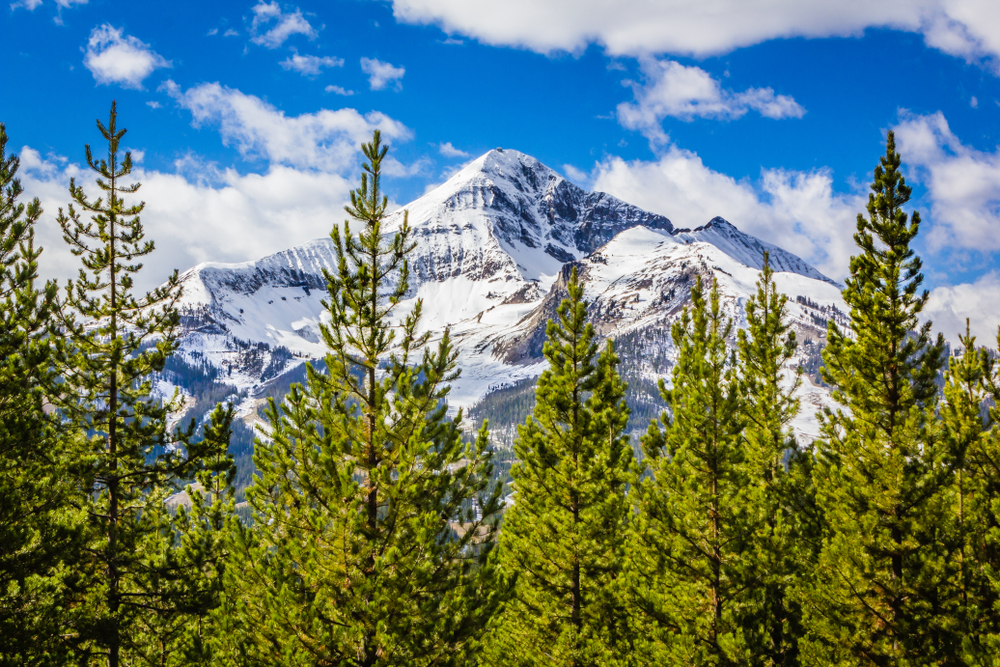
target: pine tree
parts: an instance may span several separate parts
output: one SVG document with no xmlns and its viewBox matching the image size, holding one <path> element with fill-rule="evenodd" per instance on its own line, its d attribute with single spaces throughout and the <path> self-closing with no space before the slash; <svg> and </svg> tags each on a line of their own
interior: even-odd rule
<svg viewBox="0 0 1000 667">
<path fill-rule="evenodd" d="M 850 331 L 844 334 L 831 320 L 824 355 L 823 379 L 833 387 L 833 397 L 843 408 L 823 414 L 815 474 L 818 503 L 828 522 L 815 577 L 802 587 L 810 636 L 802 651 L 812 664 L 937 664 L 954 658 L 956 641 L 947 545 L 944 537 L 947 499 L 943 492 L 951 478 L 955 458 L 932 418 L 939 392 L 935 382 L 943 361 L 943 339 L 932 340 L 929 322 L 918 328 L 918 318 L 928 298 L 922 287 L 921 262 L 910 245 L 920 229 L 916 211 L 910 220 L 903 210 L 911 191 L 899 170 L 901 161 L 889 132 L 885 156 L 875 170 L 867 217 L 859 214 L 854 238 L 861 253 L 853 257 L 843 296 L 850 308 Z"/>
<path fill-rule="evenodd" d="M 679 352 L 670 390 L 660 383 L 661 393 L 670 410 L 661 417 L 661 426 L 653 421 L 642 443 L 651 476 L 643 480 L 638 497 L 636 526 L 630 548 L 629 576 L 632 595 L 647 641 L 641 646 L 643 663 L 676 665 L 731 665 L 748 663 L 752 653 L 743 629 L 751 602 L 748 591 L 753 576 L 752 547 L 760 523 L 752 513 L 754 489 L 747 483 L 746 454 L 741 441 L 745 410 L 733 356 L 726 345 L 733 323 L 722 310 L 716 281 L 706 301 L 700 275 L 691 291 L 692 304 L 672 326 L 672 338 Z"/>
<path fill-rule="evenodd" d="M 550 365 L 538 379 L 534 412 L 520 428 L 514 445 L 516 461 L 511 470 L 514 504 L 506 511 L 500 545 L 500 560 L 505 576 L 516 579 L 513 597 L 490 632 L 487 665 L 625 665 L 632 651 L 630 629 L 619 590 L 621 569 L 630 512 L 625 490 L 632 477 L 633 456 L 626 430 L 629 414 L 625 401 L 625 384 L 617 373 L 618 358 L 610 340 L 599 355 L 593 326 L 586 321 L 587 305 L 583 298 L 583 290 L 574 267 L 566 285 L 568 296 L 557 309 L 557 319 L 548 321 L 543 352 Z"/>
<path fill-rule="evenodd" d="M 1000 414 L 996 407 L 1000 398 L 1000 372 L 995 351 L 977 347 L 967 320 L 965 336 L 959 336 L 963 351 L 950 359 L 944 390 L 944 402 L 940 411 L 943 428 L 951 448 L 960 459 L 952 491 L 951 526 L 957 544 L 955 562 L 959 587 L 958 617 L 965 664 L 996 666 L 1000 652 L 1000 430 L 997 425 Z"/>
<path fill-rule="evenodd" d="M 159 527 L 150 536 L 146 551 L 147 569 L 152 575 L 144 588 L 158 613 L 141 615 L 137 618 L 136 631 L 141 638 L 132 657 L 133 663 L 159 667 L 181 667 L 218 665 L 222 654 L 219 648 L 219 625 L 215 612 L 221 610 L 226 569 L 239 563 L 230 563 L 228 542 L 236 521 L 233 483 L 237 467 L 228 451 L 235 406 L 231 405 L 218 405 L 205 424 L 202 436 L 195 439 L 192 428 L 186 439 L 189 444 L 188 455 L 204 461 L 191 484 L 176 497 L 176 509 L 165 503 L 149 504 L 151 523 Z"/>
<path fill-rule="evenodd" d="M 487 587 L 493 570 L 485 563 L 495 541 L 500 495 L 488 490 L 492 466 L 485 428 L 470 444 L 462 440 L 462 414 L 447 417 L 448 383 L 457 377 L 455 351 L 447 331 L 433 349 L 426 335 L 417 335 L 422 305 L 420 299 L 397 326 L 391 318 L 409 290 L 407 255 L 414 247 L 407 218 L 387 240 L 384 219 L 388 202 L 381 189 L 381 167 L 387 150 L 376 130 L 372 142 L 362 147 L 366 160 L 360 188 L 352 192 L 348 214 L 363 225 L 355 237 L 349 222 L 332 230 L 338 266 L 327 274 L 329 296 L 324 303 L 331 320 L 320 328 L 327 348 L 326 373 L 309 366 L 307 386 L 294 385 L 280 406 L 272 400 L 266 413 L 271 428 L 256 444 L 255 463 L 259 473 L 246 495 L 254 511 L 255 529 L 240 531 L 236 543 L 245 566 L 239 581 L 245 594 L 231 601 L 250 635 L 233 646 L 238 661 L 291 665 L 460 665 L 470 651 L 493 607 Z"/>
<path fill-rule="evenodd" d="M 757 292 L 748 299 L 746 307 L 747 327 L 738 333 L 740 383 L 746 424 L 743 432 L 746 473 L 749 484 L 746 513 L 748 520 L 757 524 L 753 542 L 747 545 L 754 568 L 749 593 L 755 597 L 758 612 L 747 615 L 743 629 L 751 652 L 751 664 L 797 665 L 797 641 L 802 632 L 798 607 L 788 596 L 789 587 L 808 563 L 808 547 L 795 503 L 804 492 L 790 460 L 808 456 L 798 452 L 789 424 L 799 411 L 799 402 L 794 393 L 802 381 L 797 373 L 788 368 L 796 349 L 795 334 L 787 320 L 786 296 L 777 291 L 766 251 L 763 269 L 757 283 Z"/>
<path fill-rule="evenodd" d="M 122 196 L 136 193 L 140 184 L 122 184 L 133 168 L 129 152 L 121 157 L 119 147 L 126 130 L 117 127 L 116 105 L 112 103 L 108 125 L 96 123 L 108 146 L 107 159 L 95 159 L 88 144 L 85 157 L 106 197 L 91 200 L 72 179 L 69 189 L 73 202 L 57 216 L 67 243 L 84 264 L 77 279 L 68 283 L 60 320 L 69 349 L 57 403 L 62 415 L 86 443 L 87 475 L 79 481 L 88 524 L 89 542 L 77 557 L 75 583 L 80 599 L 65 619 L 82 660 L 101 659 L 110 667 L 132 663 L 142 654 L 144 638 L 138 631 L 150 617 L 175 613 L 175 604 L 159 584 L 162 576 L 179 576 L 162 570 L 162 550 L 174 544 L 175 526 L 163 510 L 164 499 L 226 448 L 222 438 L 195 441 L 193 428 L 171 435 L 167 430 L 167 416 L 179 408 L 178 396 L 164 402 L 152 394 L 152 381 L 174 349 L 179 316 L 175 306 L 180 293 L 176 272 L 160 287 L 139 298 L 132 293 L 133 276 L 143 267 L 139 260 L 153 251 L 153 241 L 146 241 L 139 216 L 145 203 L 127 205 Z M 81 219 L 81 212 L 91 213 L 90 222 Z"/>
<path fill-rule="evenodd" d="M 51 317 L 56 301 L 56 284 L 48 283 L 40 290 L 35 284 L 41 249 L 34 246 L 34 227 L 42 212 L 37 198 L 25 204 L 17 202 L 23 190 L 16 176 L 20 160 L 6 154 L 7 137 L 4 124 L 0 124 L 0 546 L 0 665 L 48 664 L 59 661 L 59 609 L 63 601 L 63 556 L 75 538 L 79 517 L 67 505 L 73 488 L 68 482 L 69 455 L 53 422 L 44 413 L 44 400 L 53 387 L 54 348 L 50 343 Z"/>
</svg>

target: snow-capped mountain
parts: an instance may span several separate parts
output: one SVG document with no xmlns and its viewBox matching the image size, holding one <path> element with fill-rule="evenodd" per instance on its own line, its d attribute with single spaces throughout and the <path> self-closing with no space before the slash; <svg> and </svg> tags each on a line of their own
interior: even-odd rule
<svg viewBox="0 0 1000 667">
<path fill-rule="evenodd" d="M 686 303 L 696 275 L 718 280 L 726 309 L 742 324 L 745 299 L 752 293 L 767 250 L 779 286 L 791 299 L 790 311 L 800 335 L 804 363 L 823 334 L 826 319 L 846 313 L 837 284 L 794 255 L 744 233 L 721 217 L 693 230 L 675 229 L 669 220 L 602 193 L 586 192 L 528 155 L 501 148 L 479 157 L 443 184 L 390 216 L 388 229 L 398 228 L 406 214 L 417 246 L 410 258 L 411 277 L 409 298 L 399 306 L 399 317 L 423 299 L 422 329 L 439 333 L 449 326 L 460 348 L 461 377 L 452 388 L 451 405 L 469 407 L 488 393 L 537 376 L 545 366 L 541 354 L 545 325 L 564 295 L 570 267 L 576 267 L 584 283 L 592 320 L 600 335 L 629 342 L 618 350 L 629 379 L 648 380 L 667 375 L 673 354 L 668 327 Z M 325 289 L 324 268 L 333 268 L 333 244 L 327 237 L 242 264 L 201 264 L 182 274 L 184 327 L 178 360 L 240 396 L 248 410 L 261 396 L 278 391 L 306 360 L 319 358 L 325 352 L 318 335 Z M 822 401 L 823 390 L 807 388 L 806 402 Z M 804 421 L 799 431 L 808 436 L 813 428 Z M 175 380 L 184 389 L 183 372 Z"/>
</svg>

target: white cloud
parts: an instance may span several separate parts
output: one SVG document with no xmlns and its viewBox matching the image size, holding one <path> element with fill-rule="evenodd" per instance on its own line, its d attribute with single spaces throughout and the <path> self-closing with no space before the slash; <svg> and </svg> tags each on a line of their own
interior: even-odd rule
<svg viewBox="0 0 1000 667">
<path fill-rule="evenodd" d="M 230 28 L 231 29 L 227 29 L 223 35 L 223 37 L 239 36 L 239 32 L 234 29 Z"/>
<path fill-rule="evenodd" d="M 355 94 L 355 91 L 346 89 L 340 86 L 334 85 L 329 85 L 324 88 L 325 92 L 330 92 L 335 93 L 342 96 L 351 96 Z"/>
<path fill-rule="evenodd" d="M 254 16 L 250 27 L 251 41 L 271 49 L 277 48 L 293 35 L 300 34 L 304 35 L 310 39 L 314 39 L 318 35 L 317 31 L 305 18 L 300 9 L 296 8 L 294 12 L 282 12 L 279 3 L 275 0 L 269 3 L 260 2 L 252 8 Z"/>
<path fill-rule="evenodd" d="M 158 68 L 170 68 L 172 63 L 153 51 L 149 46 L 133 36 L 125 36 L 122 29 L 115 29 L 109 23 L 93 28 L 85 51 L 84 64 L 91 71 L 97 83 L 107 85 L 116 83 L 126 88 L 141 89 L 143 80 Z"/>
<path fill-rule="evenodd" d="M 212 28 L 207 32 L 207 36 L 213 36 L 217 34 L 218 34 L 218 28 Z"/>
<path fill-rule="evenodd" d="M 22 8 L 32 11 L 43 4 L 43 0 L 22 0 L 10 4 L 11 10 Z M 82 5 L 87 4 L 88 0 L 55 0 L 55 4 L 61 9 L 66 8 L 70 8 L 74 5 Z M 59 17 L 56 21 L 59 22 Z"/>
<path fill-rule="evenodd" d="M 922 314 L 924 319 L 934 321 L 933 329 L 942 333 L 954 345 L 958 345 L 958 336 L 965 333 L 966 319 L 968 319 L 971 333 L 977 337 L 977 344 L 993 347 L 997 344 L 998 325 L 1000 325 L 1000 275 L 994 270 L 982 275 L 972 283 L 938 287 L 932 290 L 926 306 Z"/>
<path fill-rule="evenodd" d="M 776 95 L 771 88 L 751 88 L 742 92 L 727 90 L 705 70 L 692 66 L 686 66 L 674 61 L 645 58 L 640 63 L 645 82 L 625 81 L 632 87 L 637 103 L 620 103 L 617 108 L 617 117 L 624 127 L 641 131 L 652 140 L 661 143 L 667 140 L 660 123 L 668 116 L 690 121 L 697 117 L 727 119 L 739 118 L 752 109 L 769 118 L 802 117 L 806 111 L 792 98 L 784 95 Z"/>
<path fill-rule="evenodd" d="M 839 280 L 848 274 L 850 257 L 854 249 L 852 237 L 857 213 L 863 210 L 866 200 L 862 195 L 835 193 L 829 170 L 797 172 L 778 169 L 763 170 L 758 187 L 712 170 L 693 152 L 670 146 L 658 160 L 628 162 L 614 156 L 596 164 L 593 174 L 593 189 L 606 192 L 645 209 L 665 215 L 678 227 L 693 228 L 704 224 L 716 216 L 722 216 L 742 230 L 798 255 L 832 278 Z"/>
<path fill-rule="evenodd" d="M 305 76 L 314 76 L 319 74 L 322 68 L 329 67 L 341 67 L 344 63 L 343 59 L 329 56 L 325 57 L 321 57 L 309 55 L 301 55 L 295 53 L 287 59 L 280 62 L 281 67 L 287 70 L 294 70 Z"/>
<path fill-rule="evenodd" d="M 394 87 L 397 91 L 401 89 L 401 80 L 405 73 L 405 68 L 401 67 L 395 67 L 389 63 L 380 61 L 376 59 L 361 58 L 361 66 L 363 71 L 369 75 L 369 81 L 371 90 L 383 90 L 389 83 L 394 83 Z"/>
<path fill-rule="evenodd" d="M 273 164 L 265 173 L 240 175 L 232 169 L 219 170 L 194 160 L 178 161 L 176 174 L 136 168 L 130 181 L 143 183 L 141 189 L 126 201 L 146 201 L 147 205 L 142 215 L 147 238 L 156 241 L 156 250 L 144 260 L 144 267 L 136 279 L 136 290 L 147 290 L 164 281 L 175 268 L 182 271 L 203 261 L 235 262 L 253 260 L 300 243 L 327 235 L 333 223 L 341 221 L 359 163 L 356 155 L 349 165 L 342 165 L 344 174 L 297 169 Z M 71 176 L 90 194 L 98 194 L 91 172 L 57 157 L 44 158 L 27 146 L 21 152 L 22 166 L 20 174 L 26 197 L 40 197 L 45 212 L 37 230 L 39 244 L 45 248 L 39 264 L 43 278 L 57 278 L 62 282 L 77 275 L 80 260 L 71 254 L 54 219 L 58 209 L 70 201 L 67 188 Z"/>
<path fill-rule="evenodd" d="M 337 173 L 346 168 L 355 168 L 357 147 L 370 139 L 375 128 L 380 129 L 387 140 L 406 141 L 413 135 L 406 126 L 382 113 L 373 111 L 363 115 L 354 109 L 323 110 L 291 117 L 259 98 L 215 83 L 207 83 L 182 91 L 176 83 L 169 81 L 161 87 L 182 107 L 192 112 L 194 126 L 217 125 L 224 143 L 236 147 L 246 158 L 258 158 L 299 168 L 323 170 Z"/>
<path fill-rule="evenodd" d="M 469 157 L 470 154 L 453 146 L 451 142 L 448 142 L 439 144 L 439 151 L 441 155 L 450 158 L 464 158 Z"/>
<path fill-rule="evenodd" d="M 577 0 L 570 9 L 563 0 L 414 0 L 392 0 L 394 15 L 401 22 L 439 25 L 450 33 L 461 33 L 495 45 L 514 45 L 545 53 L 560 51 L 580 52 L 590 43 L 602 44 L 609 54 L 641 56 L 659 52 L 700 56 L 723 53 L 776 38 L 806 37 L 858 36 L 868 27 L 886 27 L 922 33 L 928 45 L 971 61 L 1000 54 L 1000 14 L 992 0 L 841 0 L 837 2 L 792 0 L 629 0 Z"/>
<path fill-rule="evenodd" d="M 572 181 L 579 185 L 584 185 L 590 183 L 590 176 L 584 171 L 570 164 L 563 164 L 563 173 Z"/>
<path fill-rule="evenodd" d="M 950 129 L 942 112 L 921 116 L 904 113 L 895 129 L 897 144 L 904 166 L 913 169 L 917 178 L 926 188 L 931 204 L 931 220 L 927 237 L 932 249 L 958 248 L 987 252 L 1000 251 L 1000 149 L 990 152 L 982 152 L 963 144 Z"/>
</svg>

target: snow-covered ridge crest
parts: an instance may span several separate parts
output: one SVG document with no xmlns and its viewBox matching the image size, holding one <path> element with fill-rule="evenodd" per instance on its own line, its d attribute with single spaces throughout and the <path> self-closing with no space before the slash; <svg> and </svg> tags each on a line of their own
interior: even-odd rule
<svg viewBox="0 0 1000 667">
<path fill-rule="evenodd" d="M 706 224 L 693 230 L 681 229 L 675 230 L 674 235 L 677 240 L 687 242 L 707 242 L 746 265 L 759 270 L 763 270 L 763 253 L 768 252 L 770 265 L 775 271 L 796 273 L 811 278 L 828 282 L 834 285 L 838 284 L 795 255 L 781 248 L 738 230 L 734 225 L 718 215 Z"/>
</svg>

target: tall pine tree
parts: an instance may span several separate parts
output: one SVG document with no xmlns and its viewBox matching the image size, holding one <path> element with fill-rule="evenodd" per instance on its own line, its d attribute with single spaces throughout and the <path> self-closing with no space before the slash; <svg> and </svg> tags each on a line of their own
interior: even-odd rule
<svg viewBox="0 0 1000 667">
<path fill-rule="evenodd" d="M 153 251 L 153 241 L 146 241 L 139 216 L 145 203 L 127 204 L 123 197 L 137 192 L 139 185 L 122 182 L 133 170 L 129 152 L 122 156 L 119 147 L 126 130 L 117 128 L 116 104 L 112 103 L 108 125 L 96 123 L 107 145 L 107 158 L 95 158 L 87 144 L 86 159 L 104 196 L 93 200 L 71 179 L 69 191 L 73 201 L 58 217 L 66 241 L 83 265 L 78 278 L 68 284 L 60 320 L 70 351 L 61 379 L 58 408 L 85 442 L 86 475 L 79 481 L 82 505 L 87 513 L 88 541 L 74 564 L 79 601 L 64 620 L 82 661 L 99 659 L 110 667 L 135 663 L 144 652 L 141 630 L 150 617 L 176 613 L 175 596 L 164 593 L 161 577 L 186 575 L 166 572 L 162 550 L 175 546 L 175 526 L 162 507 L 166 497 L 224 452 L 229 437 L 195 440 L 193 428 L 171 435 L 166 428 L 168 415 L 179 408 L 177 396 L 165 401 L 152 395 L 152 381 L 174 349 L 179 316 L 175 306 L 180 293 L 176 271 L 164 285 L 138 298 L 133 293 L 133 276 L 143 267 L 139 260 Z M 197 579 L 202 573 L 190 570 L 185 574 Z M 90 221 L 82 220 L 81 213 L 90 213 Z"/>
<path fill-rule="evenodd" d="M 822 373 L 841 408 L 822 415 L 822 435 L 816 446 L 817 466 L 814 474 L 818 503 L 828 523 L 815 576 L 802 587 L 809 636 L 802 653 L 810 664 L 845 664 L 898 665 L 941 664 L 954 658 L 956 649 L 949 553 L 945 538 L 947 501 L 943 491 L 950 482 L 954 461 L 947 439 L 942 438 L 932 419 L 939 392 L 935 382 L 943 361 L 943 338 L 931 339 L 930 322 L 918 327 L 918 318 L 928 298 L 922 289 L 921 263 L 911 246 L 921 223 L 915 211 L 910 219 L 903 210 L 911 192 L 899 170 L 901 162 L 890 131 L 885 154 L 875 170 L 866 216 L 859 214 L 854 238 L 860 253 L 851 259 L 851 271 L 843 295 L 850 308 L 850 332 L 842 332 L 831 320 Z"/>
<path fill-rule="evenodd" d="M 744 627 L 751 601 L 749 588 L 753 576 L 752 547 L 759 522 L 754 522 L 754 488 L 749 486 L 742 437 L 744 408 L 734 358 L 727 345 L 733 322 L 722 309 L 716 282 L 706 300 L 700 275 L 691 291 L 692 304 L 672 326 L 672 338 L 679 351 L 670 390 L 660 383 L 660 391 L 670 410 L 652 424 L 642 441 L 650 476 L 643 480 L 638 496 L 636 525 L 630 549 L 629 573 L 631 593 L 642 624 L 641 662 L 676 665 L 732 665 L 749 663 L 752 653 Z"/>
<path fill-rule="evenodd" d="M 63 439 L 44 410 L 46 397 L 51 395 L 56 359 L 49 335 L 57 294 L 54 282 L 39 289 L 36 284 L 40 248 L 34 246 L 34 227 L 42 212 L 37 198 L 25 204 L 18 201 L 23 192 L 17 174 L 19 159 L 6 153 L 7 137 L 4 124 L 0 123 L 0 665 L 52 664 L 59 659 L 65 568 L 62 561 L 78 533 L 79 515 L 68 506 L 73 490 L 68 472 L 71 461 L 70 439 Z"/>
<path fill-rule="evenodd" d="M 757 292 L 748 299 L 746 307 L 747 327 L 738 332 L 739 370 L 746 425 L 742 432 L 748 489 L 746 519 L 755 525 L 752 542 L 746 544 L 754 570 L 749 581 L 757 612 L 748 614 L 744 621 L 744 633 L 748 640 L 752 664 L 797 665 L 797 642 L 802 631 L 798 607 L 788 594 L 792 584 L 810 563 L 809 551 L 796 501 L 804 492 L 796 472 L 797 460 L 806 456 L 798 451 L 789 424 L 799 411 L 799 402 L 794 394 L 801 381 L 796 371 L 788 368 L 796 349 L 795 333 L 787 320 L 786 296 L 778 292 L 766 251 L 763 269 L 757 282 Z"/>
<path fill-rule="evenodd" d="M 382 191 L 381 168 L 387 151 L 377 130 L 372 141 L 362 147 L 366 161 L 360 187 L 352 193 L 348 214 L 362 225 L 356 236 L 348 222 L 332 231 L 338 263 L 327 275 L 329 295 L 325 304 L 331 320 L 320 328 L 328 350 L 325 372 L 310 366 L 306 386 L 295 385 L 280 405 L 272 401 L 267 412 L 270 429 L 256 444 L 255 463 L 259 473 L 246 495 L 254 511 L 255 529 L 241 531 L 236 541 L 246 565 L 239 581 L 245 594 L 231 601 L 248 634 L 231 646 L 239 661 L 289 665 L 459 665 L 467 657 L 491 612 L 487 558 L 494 544 L 499 514 L 499 494 L 488 490 L 492 467 L 485 429 L 470 443 L 463 442 L 462 415 L 447 416 L 448 383 L 457 377 L 456 354 L 447 331 L 436 346 L 429 346 L 428 335 L 418 335 L 421 301 L 397 323 L 392 319 L 409 290 L 407 255 L 414 247 L 406 216 L 393 234 L 383 226 L 388 202 Z"/>
<path fill-rule="evenodd" d="M 517 461 L 512 468 L 514 503 L 505 514 L 499 554 L 505 576 L 516 579 L 513 596 L 489 634 L 488 665 L 626 665 L 632 652 L 631 629 L 621 598 L 621 567 L 630 513 L 625 489 L 632 478 L 633 456 L 626 430 L 629 412 L 624 400 L 625 386 L 617 371 L 618 359 L 609 340 L 599 355 L 593 326 L 586 321 L 587 307 L 575 267 L 566 285 L 568 296 L 557 309 L 557 319 L 548 321 L 543 352 L 550 365 L 538 380 L 534 412 L 520 428 L 514 447 Z"/>
</svg>

